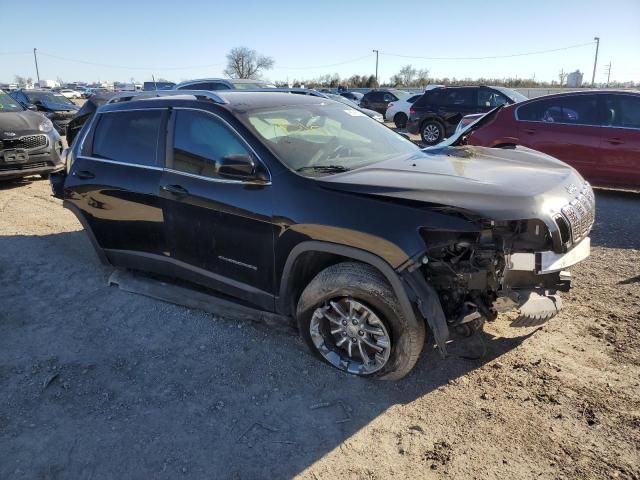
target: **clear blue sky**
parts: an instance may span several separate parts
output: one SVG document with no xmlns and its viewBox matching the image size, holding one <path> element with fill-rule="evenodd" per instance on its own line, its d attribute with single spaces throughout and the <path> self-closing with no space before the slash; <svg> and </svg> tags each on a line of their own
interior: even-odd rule
<svg viewBox="0 0 640 480">
<path fill-rule="evenodd" d="M 459 0 L 455 1 L 345 1 L 326 0 L 306 1 L 172 1 L 110 0 L 98 2 L 94 0 L 53 2 L 36 0 L 17 4 L 11 0 L 0 0 L 3 22 L 0 46 L 0 82 L 12 81 L 16 74 L 35 78 L 32 49 L 38 47 L 41 79 L 61 78 L 65 81 L 128 80 L 133 77 L 138 81 L 150 80 L 152 74 L 176 81 L 192 78 L 222 75 L 226 54 L 233 46 L 247 46 L 276 59 L 275 68 L 265 73 L 265 78 L 272 80 L 302 79 L 337 73 L 343 76 L 375 73 L 375 59 L 372 49 L 380 50 L 380 80 L 386 80 L 406 64 L 430 70 L 430 77 L 532 77 L 541 80 L 556 80 L 560 70 L 571 71 L 579 68 L 590 82 L 595 47 L 590 45 L 552 53 L 499 59 L 475 60 L 431 60 L 391 56 L 387 54 L 429 57 L 469 57 L 503 55 L 552 49 L 591 42 L 595 35 L 601 38 L 597 81 L 605 80 L 604 65 L 612 61 L 612 81 L 640 80 L 640 0 L 484 1 Z M 105 66 L 85 64 L 78 61 L 101 63 Z"/>
</svg>

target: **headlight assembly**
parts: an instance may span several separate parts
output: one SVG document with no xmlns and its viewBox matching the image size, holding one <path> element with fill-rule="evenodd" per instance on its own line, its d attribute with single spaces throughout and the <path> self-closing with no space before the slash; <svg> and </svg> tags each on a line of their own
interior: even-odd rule
<svg viewBox="0 0 640 480">
<path fill-rule="evenodd" d="M 42 122 L 40 123 L 38 127 L 41 132 L 43 132 L 47 133 L 52 131 L 53 130 L 53 126 L 52 122 L 48 118 L 44 118 Z"/>
</svg>

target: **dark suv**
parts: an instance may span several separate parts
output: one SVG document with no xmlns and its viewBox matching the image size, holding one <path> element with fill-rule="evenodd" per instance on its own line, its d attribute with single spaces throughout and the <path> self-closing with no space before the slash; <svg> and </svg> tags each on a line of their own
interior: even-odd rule
<svg viewBox="0 0 640 480">
<path fill-rule="evenodd" d="M 384 115 L 388 107 L 389 103 L 408 98 L 411 94 L 403 90 L 390 89 L 376 89 L 365 93 L 360 102 L 360 107 L 370 109 L 376 111 Z"/>
<path fill-rule="evenodd" d="M 565 268 L 587 257 L 595 204 L 590 186 L 572 168 L 552 158 L 526 149 L 503 150 L 448 146 L 426 151 L 358 111 L 324 98 L 275 92 L 208 92 L 187 90 L 140 100 L 131 97 L 111 100 L 84 125 L 67 157 L 67 170 L 51 180 L 54 193 L 79 218 L 103 262 L 120 267 L 151 272 L 208 287 L 255 309 L 272 312 L 270 318 L 296 319 L 302 337 L 316 354 L 334 367 L 352 374 L 396 379 L 408 374 L 420 355 L 428 327 L 443 354 L 451 329 L 466 335 L 481 328 L 485 319 L 493 320 L 498 312 L 520 307 L 523 316 L 541 322 L 560 308 L 556 291 L 569 289 L 570 280 Z"/>
<path fill-rule="evenodd" d="M 18 178 L 33 175 L 39 175 L 46 178 L 50 173 L 64 168 L 60 156 L 63 147 L 60 136 L 55 130 L 51 121 L 40 113 L 28 110 L 23 107 L 14 99 L 0 89 L 0 180 Z"/>
<path fill-rule="evenodd" d="M 434 145 L 454 133 L 459 122 L 466 115 L 486 112 L 500 105 L 516 103 L 528 99 L 523 95 L 511 89 L 500 87 L 470 86 L 468 87 L 442 87 L 426 91 L 413 105 L 410 110 L 410 115 L 407 125 L 407 132 L 414 134 L 420 134 L 424 143 L 428 145 Z"/>
<path fill-rule="evenodd" d="M 66 135 L 66 128 L 68 124 L 78 111 L 81 108 L 63 95 L 59 93 L 48 90 L 24 89 L 20 89 L 8 93 L 25 108 L 34 109 L 41 112 L 52 121 L 55 128 L 61 135 Z"/>
</svg>

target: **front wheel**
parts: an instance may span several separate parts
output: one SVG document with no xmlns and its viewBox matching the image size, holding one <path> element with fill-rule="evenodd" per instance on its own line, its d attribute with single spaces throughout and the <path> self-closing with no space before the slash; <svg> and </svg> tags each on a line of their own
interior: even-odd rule
<svg viewBox="0 0 640 480">
<path fill-rule="evenodd" d="M 444 129 L 441 123 L 435 120 L 428 120 L 422 124 L 421 131 L 421 137 L 424 144 L 430 145 L 434 145 L 438 143 L 443 140 L 444 136 Z"/>
<path fill-rule="evenodd" d="M 346 262 L 331 266 L 319 273 L 304 290 L 298 302 L 297 317 L 301 335 L 313 352 L 335 368 L 355 375 L 394 380 L 404 377 L 413 367 L 418 359 L 424 344 L 425 326 L 421 319 L 407 319 L 403 314 L 396 295 L 384 276 L 376 269 L 369 265 L 352 262 Z"/>
</svg>

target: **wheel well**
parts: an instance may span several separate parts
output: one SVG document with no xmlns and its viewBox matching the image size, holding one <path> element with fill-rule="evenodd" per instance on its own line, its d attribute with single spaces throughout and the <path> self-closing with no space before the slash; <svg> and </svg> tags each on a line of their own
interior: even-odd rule
<svg viewBox="0 0 640 480">
<path fill-rule="evenodd" d="M 288 299 L 287 307 L 290 313 L 295 312 L 298 300 L 304 289 L 316 275 L 329 266 L 352 259 L 334 253 L 318 251 L 305 251 L 298 256 L 291 268 L 287 282 L 286 298 Z"/>
<path fill-rule="evenodd" d="M 422 130 L 423 129 L 425 124 L 428 122 L 432 121 L 437 123 L 440 124 L 444 131 L 444 123 L 437 117 L 428 117 L 424 119 L 423 119 L 420 125 L 420 130 Z"/>
<path fill-rule="evenodd" d="M 407 114 L 403 112 L 398 112 L 394 115 L 394 119 L 400 116 L 403 116 L 408 118 Z"/>
</svg>

